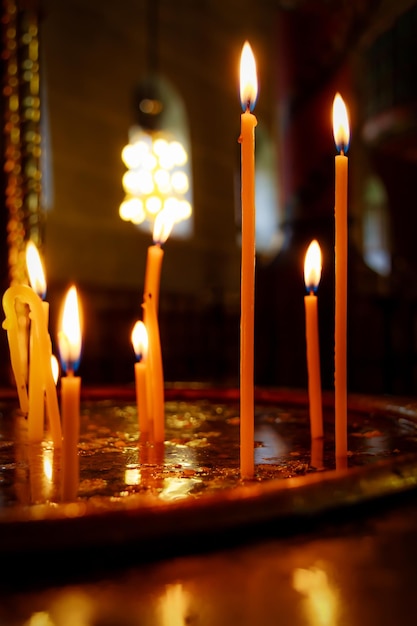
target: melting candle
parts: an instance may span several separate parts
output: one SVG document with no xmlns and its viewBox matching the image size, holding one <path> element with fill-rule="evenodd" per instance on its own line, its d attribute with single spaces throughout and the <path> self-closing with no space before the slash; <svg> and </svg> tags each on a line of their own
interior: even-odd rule
<svg viewBox="0 0 417 626">
<path fill-rule="evenodd" d="M 74 375 L 78 367 L 81 353 L 82 341 L 80 310 L 76 288 L 73 284 L 69 289 L 66 295 L 63 307 L 60 329 L 58 333 L 58 343 L 62 367 L 66 374 L 61 380 L 61 405 L 63 438 L 62 461 L 62 500 L 67 501 L 75 500 L 78 492 L 79 474 L 79 464 L 78 451 L 80 416 L 80 399 L 81 377 Z"/>
<path fill-rule="evenodd" d="M 27 393 L 22 371 L 20 367 L 22 361 L 19 353 L 18 330 L 18 323 L 16 311 L 16 299 L 29 305 L 30 312 L 29 314 L 35 335 L 35 340 L 39 346 L 39 367 L 46 394 L 46 401 L 52 439 L 55 446 L 61 446 L 61 427 L 55 383 L 53 379 L 51 365 L 51 341 L 44 322 L 44 315 L 41 301 L 33 289 L 26 285 L 13 285 L 3 294 L 3 306 L 6 316 L 3 326 L 7 331 L 13 370 L 15 374 L 21 407 L 28 407 Z"/>
<path fill-rule="evenodd" d="M 242 478 L 252 478 L 254 474 L 254 298 L 255 276 L 255 138 L 254 129 L 257 123 L 256 117 L 252 113 L 257 97 L 257 80 L 255 60 L 249 43 L 245 42 L 242 50 L 240 68 L 240 95 L 243 112 L 241 116 L 241 133 L 239 139 L 241 146 L 241 220 L 242 224 L 241 279 L 241 315 L 240 338 L 240 470 Z"/>
<path fill-rule="evenodd" d="M 321 275 L 321 250 L 318 243 L 315 239 L 310 245 L 305 256 L 304 273 L 305 284 L 308 294 L 304 297 L 305 307 L 306 333 L 307 361 L 310 425 L 311 437 L 314 439 L 323 437 L 322 401 L 321 384 L 320 358 L 318 324 L 318 316 L 316 292 L 318 287 Z"/>
<path fill-rule="evenodd" d="M 166 210 L 162 210 L 157 215 L 154 222 L 153 237 L 154 244 L 148 247 L 144 286 L 144 297 L 151 296 L 155 304 L 156 313 L 158 312 L 159 304 L 160 281 L 162 264 L 164 253 L 162 246 L 168 238 L 171 232 L 174 223 L 172 213 Z"/>
<path fill-rule="evenodd" d="M 335 143 L 339 153 L 335 158 L 335 435 L 336 459 L 344 459 L 347 454 L 347 272 L 348 238 L 347 192 L 348 180 L 348 160 L 345 154 L 349 145 L 350 134 L 347 110 L 344 102 L 339 93 L 335 95 L 333 106 L 333 131 Z"/>
<path fill-rule="evenodd" d="M 140 435 L 149 433 L 150 428 L 147 401 L 147 387 L 146 366 L 148 347 L 148 334 L 145 324 L 141 321 L 137 321 L 134 326 L 131 336 L 132 345 L 137 359 L 135 366 L 135 381 L 136 395 Z"/>
<path fill-rule="evenodd" d="M 144 290 L 143 311 L 143 316 L 148 335 L 148 352 L 146 372 L 148 395 L 148 418 L 152 424 L 153 436 L 156 442 L 163 442 L 165 433 L 164 390 L 163 369 L 158 318 L 160 279 L 163 254 L 162 245 L 167 239 L 172 229 L 174 222 L 172 211 L 162 210 L 155 218 L 153 234 L 154 245 L 148 248 Z"/>
</svg>

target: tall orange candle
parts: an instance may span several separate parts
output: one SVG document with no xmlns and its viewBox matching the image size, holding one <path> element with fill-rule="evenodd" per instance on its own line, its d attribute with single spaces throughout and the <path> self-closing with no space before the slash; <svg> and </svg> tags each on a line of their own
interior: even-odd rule
<svg viewBox="0 0 417 626">
<path fill-rule="evenodd" d="M 240 355 L 240 472 L 242 478 L 252 478 L 254 474 L 254 299 L 255 277 L 255 134 L 254 129 L 257 123 L 256 117 L 251 113 L 255 105 L 258 89 L 257 84 L 256 63 L 249 43 L 245 42 L 242 50 L 240 68 L 240 95 L 243 112 L 241 116 L 241 133 L 239 139 L 241 146 L 241 209 L 242 213 L 241 300 Z"/>
<path fill-rule="evenodd" d="M 151 296 L 146 296 L 144 303 L 144 311 L 146 314 L 146 327 L 148 334 L 148 355 L 150 366 L 146 374 L 150 373 L 150 383 L 149 387 L 151 396 L 151 401 L 149 404 L 151 408 L 151 417 L 153 432 L 153 438 L 156 443 L 164 442 L 165 436 L 165 416 L 164 393 L 164 381 L 162 356 L 160 340 L 159 327 L 155 305 Z"/>
<path fill-rule="evenodd" d="M 137 321 L 134 326 L 131 336 L 132 345 L 137 359 L 135 366 L 135 383 L 137 406 L 140 435 L 149 433 L 150 427 L 149 421 L 147 391 L 147 379 L 146 375 L 148 344 L 148 334 L 145 324 L 141 321 Z"/>
<path fill-rule="evenodd" d="M 164 253 L 162 247 L 170 234 L 174 223 L 173 214 L 170 210 L 162 210 L 155 218 L 153 233 L 154 245 L 148 248 L 144 286 L 143 309 L 143 318 L 148 335 L 148 353 L 146 371 L 148 398 L 147 402 L 151 433 L 156 442 L 163 442 L 165 434 L 164 389 L 163 369 L 158 317 L 161 267 Z"/>
<path fill-rule="evenodd" d="M 44 429 L 45 389 L 39 365 L 39 347 L 32 325 L 31 327 L 29 345 L 29 399 L 28 422 L 28 439 L 32 442 L 39 442 L 43 440 Z M 45 319 L 45 325 L 48 329 L 49 313 L 49 304 L 44 300 L 46 295 L 46 281 L 44 268 L 37 248 L 33 242 L 29 241 L 26 247 L 26 263 L 30 285 L 41 300 Z"/>
<path fill-rule="evenodd" d="M 348 251 L 348 223 L 347 200 L 348 172 L 348 160 L 345 154 L 349 145 L 350 134 L 347 110 L 343 100 L 339 94 L 335 95 L 333 106 L 333 130 L 335 143 L 339 153 L 335 158 L 335 426 L 336 458 L 346 457 L 347 453 L 347 273 Z"/>
<path fill-rule="evenodd" d="M 172 214 L 169 211 L 163 210 L 155 218 L 153 233 L 153 238 L 154 244 L 148 247 L 144 286 L 144 297 L 151 296 L 155 304 L 155 308 L 158 313 L 159 307 L 159 299 L 161 271 L 164 254 L 162 246 L 166 241 L 169 236 L 173 226 Z"/>
<path fill-rule="evenodd" d="M 317 241 L 313 240 L 308 248 L 305 259 L 304 270 L 304 277 L 306 288 L 308 292 L 304 299 L 305 305 L 306 335 L 307 362 L 308 376 L 309 409 L 311 438 L 314 439 L 323 437 L 322 399 L 321 384 L 320 357 L 318 325 L 318 313 L 316 291 L 318 287 L 321 275 L 321 252 L 320 247 Z"/>
<path fill-rule="evenodd" d="M 79 463 L 78 450 L 80 419 L 80 400 L 81 378 L 74 375 L 80 361 L 82 343 L 81 334 L 81 319 L 77 291 L 75 286 L 71 286 L 66 295 L 58 338 L 59 349 L 62 366 L 67 375 L 61 378 L 61 404 L 63 439 L 62 450 L 62 479 L 61 488 L 63 501 L 71 501 L 77 497 L 79 481 Z"/>
</svg>

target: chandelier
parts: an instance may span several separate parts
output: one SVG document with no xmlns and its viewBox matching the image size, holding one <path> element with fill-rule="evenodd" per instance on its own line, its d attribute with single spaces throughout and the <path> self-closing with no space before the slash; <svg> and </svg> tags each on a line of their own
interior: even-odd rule
<svg viewBox="0 0 417 626">
<path fill-rule="evenodd" d="M 131 222 L 138 225 L 152 226 L 156 216 L 163 210 L 169 212 L 174 224 L 188 219 L 192 216 L 190 170 L 189 158 L 184 142 L 170 130 L 146 128 L 139 126 L 133 126 L 129 132 L 129 142 L 122 150 L 122 160 L 127 169 L 123 176 L 122 181 L 125 196 L 119 208 L 119 214 L 122 220 Z M 144 106 L 146 102 L 139 103 Z M 150 106 L 153 101 L 148 101 Z"/>
</svg>

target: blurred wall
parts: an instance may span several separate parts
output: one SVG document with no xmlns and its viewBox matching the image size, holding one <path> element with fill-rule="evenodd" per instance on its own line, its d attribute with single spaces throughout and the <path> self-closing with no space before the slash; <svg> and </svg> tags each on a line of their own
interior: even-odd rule
<svg viewBox="0 0 417 626">
<path fill-rule="evenodd" d="M 260 2 L 208 0 L 159 0 L 157 37 L 154 48 L 160 71 L 181 94 L 188 116 L 192 151 L 194 235 L 185 241 L 171 237 L 165 245 L 160 304 L 160 323 L 166 381 L 195 380 L 238 385 L 240 292 L 239 201 L 240 145 L 239 59 L 243 42 L 248 38 L 256 56 L 260 89 L 255 111 L 258 121 L 257 136 L 268 135 L 277 149 L 278 217 L 282 246 L 278 254 L 257 256 L 256 285 L 256 384 L 305 387 L 306 379 L 302 269 L 305 251 L 312 238 L 319 238 L 325 261 L 319 293 L 319 310 L 323 387 L 333 388 L 334 248 L 334 146 L 331 124 L 331 107 L 335 91 L 341 91 L 349 106 L 352 125 L 349 189 L 349 390 L 374 393 L 413 393 L 417 385 L 416 297 L 413 277 L 417 262 L 413 236 L 415 220 L 410 193 L 416 173 L 415 93 L 403 85 L 413 85 L 413 67 L 406 59 L 416 59 L 416 1 L 353 3 L 290 0 Z M 132 384 L 134 357 L 129 335 L 140 314 L 147 248 L 152 236 L 119 219 L 118 208 L 123 198 L 121 151 L 135 117 L 132 105 L 135 86 L 147 72 L 150 43 L 146 0 L 115 2 L 108 0 L 42 0 L 40 5 L 43 145 L 45 233 L 42 249 L 46 263 L 52 339 L 55 344 L 57 317 L 64 292 L 72 280 L 79 286 L 86 318 L 84 349 L 80 371 L 86 384 Z M 369 175 L 381 177 L 388 197 L 390 274 L 381 276 L 365 262 L 364 243 L 367 180 Z"/>
</svg>

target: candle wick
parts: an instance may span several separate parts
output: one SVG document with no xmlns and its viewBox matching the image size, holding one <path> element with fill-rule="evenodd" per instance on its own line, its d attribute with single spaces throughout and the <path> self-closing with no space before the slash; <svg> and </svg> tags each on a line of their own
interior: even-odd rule
<svg viewBox="0 0 417 626">
<path fill-rule="evenodd" d="M 246 112 L 249 113 L 250 113 L 251 107 L 251 103 L 250 98 L 248 98 L 246 106 Z"/>
</svg>

